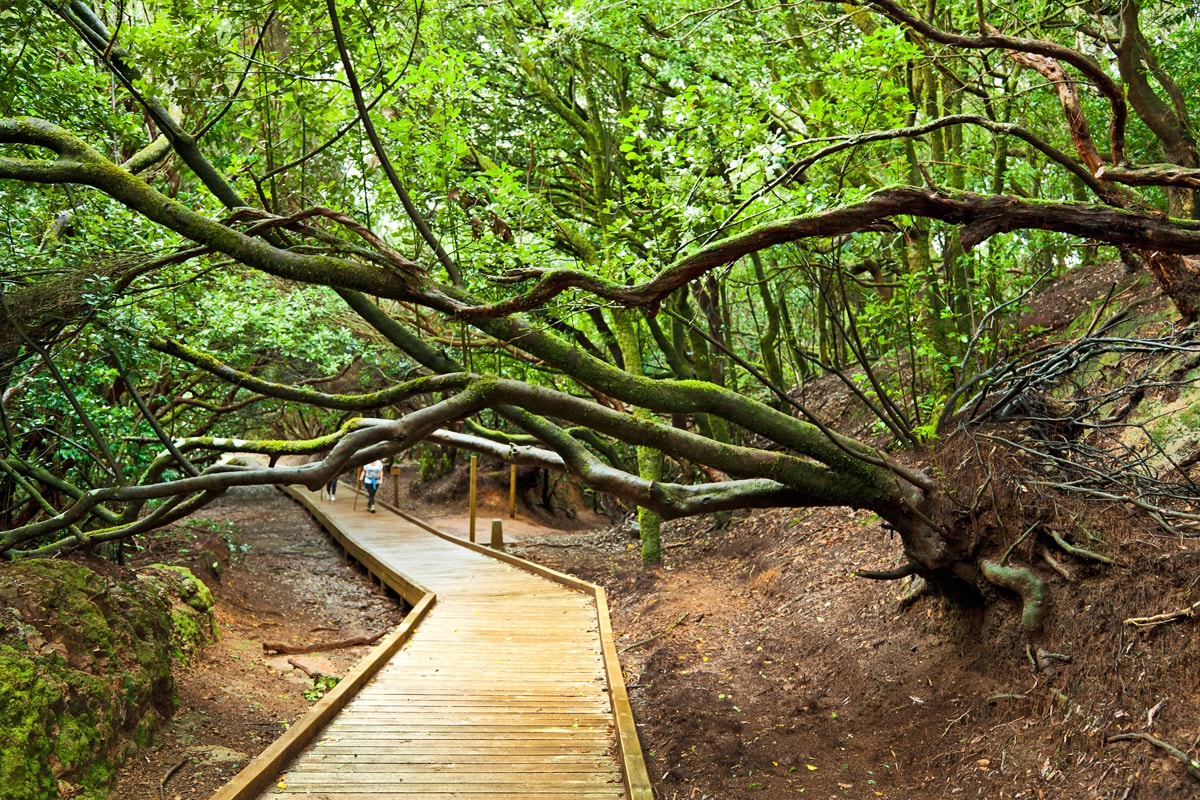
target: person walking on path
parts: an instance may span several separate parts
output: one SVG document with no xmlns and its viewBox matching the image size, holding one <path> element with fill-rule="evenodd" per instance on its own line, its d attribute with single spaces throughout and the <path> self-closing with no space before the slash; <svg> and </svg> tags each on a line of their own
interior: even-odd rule
<svg viewBox="0 0 1200 800">
<path fill-rule="evenodd" d="M 367 511 L 371 513 L 376 513 L 375 506 L 375 495 L 381 481 L 383 472 L 383 462 L 377 458 L 375 461 L 369 463 L 362 468 L 362 484 L 367 488 L 368 496 L 368 502 Z"/>
<path fill-rule="evenodd" d="M 335 476 L 330 479 L 325 488 L 325 497 L 330 502 L 336 502 L 336 492 L 338 484 L 338 476 Z"/>
</svg>

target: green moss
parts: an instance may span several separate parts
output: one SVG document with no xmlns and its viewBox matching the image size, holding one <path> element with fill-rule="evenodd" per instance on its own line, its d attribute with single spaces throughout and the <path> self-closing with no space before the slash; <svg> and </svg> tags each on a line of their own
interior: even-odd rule
<svg viewBox="0 0 1200 800">
<path fill-rule="evenodd" d="M 172 599 L 172 610 L 170 615 L 172 652 L 176 660 L 187 660 L 204 644 L 215 639 L 217 634 L 215 619 L 212 613 L 213 599 L 210 589 L 186 567 L 158 564 L 143 572 L 143 579 L 154 581 L 164 589 Z"/>
<path fill-rule="evenodd" d="M 168 606 L 160 591 L 139 581 L 108 577 L 77 563 L 31 559 L 0 568 L 0 800 L 58 800 L 60 782 L 74 786 L 78 797 L 101 800 L 117 766 L 132 750 L 125 742 L 138 731 L 146 742 L 152 727 L 174 711 L 174 688 L 170 672 L 170 625 Z"/>
<path fill-rule="evenodd" d="M 61 703 L 64 687 L 54 685 L 41 674 L 34 659 L 23 655 L 9 645 L 0 645 L 0 728 L 0 797 L 8 798 L 29 797 L 52 797 L 51 792 L 58 792 L 55 777 L 40 767 L 46 760 L 38 757 L 50 752 L 48 737 L 49 710 Z"/>
<path fill-rule="evenodd" d="M 206 635 L 197 621 L 195 616 L 187 613 L 175 612 L 172 616 L 173 634 L 172 638 L 174 658 L 181 661 L 187 660 L 207 639 Z"/>
<path fill-rule="evenodd" d="M 177 586 L 180 598 L 188 605 L 199 612 L 210 612 L 213 608 L 214 602 L 211 592 L 205 584 L 197 578 L 187 567 L 171 565 L 155 564 L 156 568 L 168 570 L 179 574 L 181 579 Z"/>
</svg>

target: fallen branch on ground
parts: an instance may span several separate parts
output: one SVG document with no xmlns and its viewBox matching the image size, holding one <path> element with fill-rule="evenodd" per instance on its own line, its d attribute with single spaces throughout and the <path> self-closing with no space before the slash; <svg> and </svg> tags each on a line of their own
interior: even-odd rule
<svg viewBox="0 0 1200 800">
<path fill-rule="evenodd" d="M 676 627 L 686 620 L 688 615 L 686 612 L 677 619 L 662 630 L 648 638 L 632 644 L 619 651 L 619 653 L 624 653 L 630 650 L 647 644 Z"/>
<path fill-rule="evenodd" d="M 1194 618 L 1200 607 L 1200 600 L 1189 607 L 1166 613 L 1145 617 L 1133 617 L 1125 619 L 1123 623 L 1141 627 L 1150 627 L 1184 618 Z"/>
<path fill-rule="evenodd" d="M 388 630 L 384 630 L 370 636 L 362 636 L 335 642 L 305 644 L 301 645 L 290 645 L 280 642 L 263 641 L 262 646 L 264 652 L 274 652 L 280 654 L 298 654 L 327 651 L 365 645 L 373 644 L 385 636 Z"/>
<path fill-rule="evenodd" d="M 326 675 L 319 671 L 311 670 L 299 662 L 294 659 L 289 658 L 286 662 L 296 669 L 302 672 L 310 679 L 315 680 Z"/>
<path fill-rule="evenodd" d="M 1142 732 L 1131 732 L 1109 736 L 1106 741 L 1110 743 L 1118 741 L 1133 740 L 1144 740 L 1166 752 L 1183 763 L 1193 778 L 1200 780 L 1200 761 L 1190 758 L 1186 753 L 1172 745 L 1150 734 Z"/>
<path fill-rule="evenodd" d="M 162 779 L 160 780 L 159 789 L 160 800 L 165 800 L 165 786 L 169 781 L 182 767 L 188 763 L 189 759 L 184 758 L 169 769 Z"/>
</svg>

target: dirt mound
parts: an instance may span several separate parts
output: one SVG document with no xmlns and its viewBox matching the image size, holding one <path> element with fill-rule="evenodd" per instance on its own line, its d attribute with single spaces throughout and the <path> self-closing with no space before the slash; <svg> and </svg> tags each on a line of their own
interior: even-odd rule
<svg viewBox="0 0 1200 800">
<path fill-rule="evenodd" d="M 527 540 L 517 552 L 604 584 L 609 591 L 622 660 L 657 795 L 668 800 L 705 797 L 937 798 L 982 797 L 1193 798 L 1199 787 L 1180 763 L 1146 742 L 1108 742 L 1110 735 L 1147 730 L 1193 753 L 1200 713 L 1190 701 L 1199 689 L 1198 642 L 1190 623 L 1144 630 L 1123 623 L 1126 618 L 1188 605 L 1200 552 L 1170 541 L 1113 541 L 1131 560 L 1114 568 L 1072 563 L 1074 584 L 1058 577 L 1044 647 L 1071 660 L 1042 657 L 1043 669 L 1027 659 L 1017 619 L 1021 610 L 1016 597 L 999 597 L 995 616 L 963 614 L 928 596 L 902 609 L 899 586 L 855 578 L 853 569 L 889 567 L 898 561 L 898 546 L 868 513 L 839 510 L 747 514 L 724 531 L 697 520 L 669 524 L 664 568 L 645 573 L 626 535 L 616 530 L 577 539 L 573 548 Z"/>
</svg>

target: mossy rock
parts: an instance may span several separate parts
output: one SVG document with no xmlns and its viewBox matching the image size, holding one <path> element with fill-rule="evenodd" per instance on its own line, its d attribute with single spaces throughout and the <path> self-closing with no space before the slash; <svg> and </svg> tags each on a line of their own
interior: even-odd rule
<svg viewBox="0 0 1200 800">
<path fill-rule="evenodd" d="M 97 565 L 105 574 L 71 561 L 31 559 L 0 566 L 0 800 L 59 800 L 62 791 L 80 798 L 101 800 L 115 769 L 129 753 L 136 734 L 147 731 L 174 712 L 170 605 L 161 591 L 110 565 Z"/>
<path fill-rule="evenodd" d="M 172 642 L 174 656 L 180 660 L 187 660 L 204 645 L 216 639 L 218 630 L 213 611 L 214 602 L 210 589 L 186 567 L 171 565 L 157 564 L 139 571 L 139 577 L 160 587 L 171 602 Z"/>
</svg>

